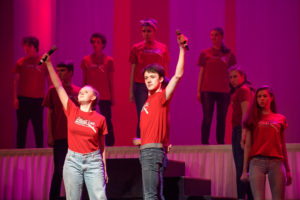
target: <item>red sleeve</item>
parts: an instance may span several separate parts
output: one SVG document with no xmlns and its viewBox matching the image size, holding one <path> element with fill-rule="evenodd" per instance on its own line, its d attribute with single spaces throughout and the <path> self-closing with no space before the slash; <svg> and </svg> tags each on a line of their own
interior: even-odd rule
<svg viewBox="0 0 300 200">
<path fill-rule="evenodd" d="M 86 56 L 85 56 L 82 61 L 80 65 L 81 70 L 82 69 L 86 68 L 86 61 L 87 63 L 86 59 L 87 60 Z"/>
<path fill-rule="evenodd" d="M 207 66 L 206 65 L 207 58 L 205 52 L 201 52 L 199 58 L 198 62 L 198 66 L 203 67 Z"/>
<path fill-rule="evenodd" d="M 20 73 L 20 67 L 22 64 L 20 60 L 19 59 L 16 63 L 16 64 L 13 69 L 13 73 Z"/>
<path fill-rule="evenodd" d="M 105 118 L 104 118 L 101 123 L 99 127 L 99 133 L 100 135 L 104 135 L 108 134 L 107 126 Z"/>
<path fill-rule="evenodd" d="M 78 108 L 72 101 L 72 99 L 71 101 L 69 97 L 68 99 L 66 111 L 64 108 L 65 115 L 68 117 Z"/>
<path fill-rule="evenodd" d="M 111 58 L 109 58 L 108 63 L 108 71 L 110 72 L 114 72 L 114 66 L 113 59 Z"/>
<path fill-rule="evenodd" d="M 133 47 L 132 48 L 130 52 L 129 58 L 129 62 L 132 64 L 136 64 L 137 62 L 136 51 L 137 51 L 135 46 Z"/>
</svg>

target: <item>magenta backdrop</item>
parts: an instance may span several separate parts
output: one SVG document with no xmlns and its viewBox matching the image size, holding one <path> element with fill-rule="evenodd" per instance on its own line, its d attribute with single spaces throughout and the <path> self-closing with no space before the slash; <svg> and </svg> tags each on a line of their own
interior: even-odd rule
<svg viewBox="0 0 300 200">
<path fill-rule="evenodd" d="M 175 30 L 179 29 L 189 37 L 190 49 L 186 57 L 186 70 L 183 78 L 175 93 L 171 106 L 171 140 L 172 144 L 191 145 L 200 144 L 200 131 L 202 116 L 202 107 L 196 100 L 196 87 L 199 69 L 196 64 L 201 50 L 210 46 L 209 32 L 212 28 L 220 26 L 225 28 L 225 42 L 236 54 L 238 63 L 242 65 L 247 72 L 249 79 L 255 87 L 265 84 L 271 85 L 274 89 L 279 112 L 287 116 L 289 127 L 287 131 L 287 142 L 300 142 L 300 136 L 297 125 L 300 111 L 299 79 L 300 71 L 300 43 L 299 39 L 300 15 L 300 2 L 296 0 L 231 0 L 213 0 L 209 1 L 187 0 L 174 0 L 170 1 L 160 1 L 165 10 L 155 11 L 153 15 L 159 19 L 160 40 L 169 44 L 171 59 L 170 67 L 172 75 L 177 61 L 178 48 L 176 42 Z M 54 63 L 68 59 L 73 61 L 75 65 L 74 84 L 81 85 L 81 71 L 79 67 L 82 57 L 92 52 L 89 39 L 92 32 L 102 32 L 107 36 L 108 42 L 105 52 L 112 57 L 121 48 L 125 54 L 115 67 L 117 80 L 115 80 L 116 92 L 120 92 L 113 113 L 113 120 L 117 131 L 116 135 L 117 145 L 130 145 L 130 140 L 133 135 L 132 131 L 135 125 L 135 112 L 134 107 L 128 103 L 128 84 L 129 68 L 128 57 L 129 47 L 132 43 L 140 40 L 141 36 L 132 37 L 137 30 L 130 30 L 137 22 L 137 17 L 150 13 L 159 5 L 148 6 L 149 1 L 125 0 L 131 10 L 130 14 L 115 12 L 121 10 L 118 6 L 123 4 L 122 0 L 107 1 L 103 0 L 92 0 L 88 1 L 76 0 L 66 0 L 62 1 L 50 0 L 41 1 L 37 0 L 16 0 L 12 1 L 1 1 L 1 14 L 6 20 L 1 19 L 1 27 L 5 27 L 5 31 L 1 31 L 2 48 L 8 49 L 1 54 L 1 63 L 6 64 L 1 68 L 2 76 L 1 80 L 6 97 L 0 99 L 3 106 L 1 114 L 1 133 L 0 148 L 13 148 L 15 144 L 15 134 L 16 124 L 15 115 L 12 105 L 12 79 L 11 72 L 13 65 L 19 57 L 24 55 L 21 43 L 22 36 L 35 35 L 40 39 L 40 49 L 42 53 L 48 50 L 53 43 L 59 48 L 52 58 Z M 128 115 L 132 120 L 126 119 L 126 125 L 119 121 L 124 119 L 124 113 L 121 113 L 124 106 L 130 108 Z M 34 147 L 32 130 L 29 128 L 27 147 Z M 215 122 L 213 122 L 211 130 L 211 142 L 215 144 Z M 115 32 L 117 26 L 122 24 L 122 17 L 128 26 Z M 121 41 L 123 36 L 127 47 L 117 45 L 114 41 Z M 45 145 L 47 135 L 45 122 Z M 118 69 L 122 69 L 122 73 L 118 73 Z M 131 130 L 130 134 L 125 130 Z"/>
</svg>

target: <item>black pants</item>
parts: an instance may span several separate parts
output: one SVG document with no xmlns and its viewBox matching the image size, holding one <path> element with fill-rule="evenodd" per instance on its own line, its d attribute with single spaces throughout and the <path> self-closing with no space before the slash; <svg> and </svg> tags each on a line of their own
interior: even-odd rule
<svg viewBox="0 0 300 200">
<path fill-rule="evenodd" d="M 17 148 L 25 148 L 26 142 L 27 129 L 29 121 L 30 119 L 31 121 L 33 126 L 36 145 L 36 147 L 41 148 L 43 147 L 43 108 L 42 106 L 43 98 L 31 98 L 19 96 L 18 98 L 19 102 L 19 110 L 18 108 L 16 112 L 17 114 Z"/>
<path fill-rule="evenodd" d="M 50 192 L 49 196 L 50 200 L 55 200 L 59 199 L 60 195 L 62 178 L 63 176 L 63 167 L 66 155 L 68 150 L 68 146 L 67 139 L 61 139 L 63 140 L 58 140 L 54 141 L 53 150 L 54 169 L 54 173 L 53 173 L 51 185 Z"/>
<path fill-rule="evenodd" d="M 99 106 L 101 114 L 105 117 L 108 131 L 108 133 L 105 138 L 105 144 L 108 146 L 113 146 L 115 142 L 115 140 L 113 130 L 112 119 L 111 121 L 112 115 L 111 110 L 112 102 L 108 100 L 100 100 L 99 102 Z"/>
<path fill-rule="evenodd" d="M 202 92 L 201 94 L 201 98 L 203 110 L 203 118 L 201 132 L 202 130 L 202 144 L 209 144 L 210 127 L 211 127 L 212 118 L 214 111 L 214 105 L 216 102 L 217 110 L 217 118 L 216 135 L 217 143 L 220 144 L 224 144 L 225 132 L 225 126 L 227 110 L 230 102 L 230 94 L 228 93 L 214 92 Z"/>
<path fill-rule="evenodd" d="M 243 170 L 244 152 L 240 144 L 242 132 L 242 130 L 241 126 L 235 126 L 237 127 L 233 127 L 232 136 L 232 148 L 234 160 L 236 168 L 236 181 L 237 189 L 238 199 L 245 199 L 246 193 L 248 197 L 248 200 L 253 200 L 253 198 L 249 182 L 242 182 L 240 179 Z"/>
</svg>

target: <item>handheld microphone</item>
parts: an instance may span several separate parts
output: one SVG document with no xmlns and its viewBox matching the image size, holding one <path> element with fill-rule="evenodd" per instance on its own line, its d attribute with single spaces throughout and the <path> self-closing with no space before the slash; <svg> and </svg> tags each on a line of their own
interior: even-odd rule
<svg viewBox="0 0 300 200">
<path fill-rule="evenodd" d="M 48 54 L 49 56 L 56 51 L 57 47 L 56 49 L 56 46 L 53 46 L 48 52 Z M 38 65 L 40 65 L 46 61 L 48 57 L 48 56 L 44 58 L 39 61 Z"/>
<path fill-rule="evenodd" d="M 182 43 L 184 44 L 184 48 L 187 50 L 189 50 L 189 47 L 186 40 Z M 182 34 L 180 30 L 176 30 L 176 35 L 178 36 L 182 35 Z"/>
</svg>

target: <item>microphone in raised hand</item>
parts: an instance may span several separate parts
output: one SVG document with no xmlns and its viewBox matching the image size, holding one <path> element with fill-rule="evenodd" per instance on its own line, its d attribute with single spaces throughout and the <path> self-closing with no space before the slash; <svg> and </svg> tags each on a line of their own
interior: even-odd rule
<svg viewBox="0 0 300 200">
<path fill-rule="evenodd" d="M 181 42 L 186 50 L 189 50 L 189 46 L 188 45 L 187 40 L 184 36 L 184 41 L 182 42 Z M 182 34 L 180 30 L 176 30 L 176 35 L 178 36 L 182 36 L 180 35 L 185 36 Z"/>
<path fill-rule="evenodd" d="M 55 52 L 57 48 L 55 47 L 57 46 L 53 46 L 48 52 L 47 54 L 50 56 L 51 54 Z M 49 56 L 47 56 L 43 58 L 39 61 L 38 65 L 40 65 L 46 61 L 48 57 Z"/>
</svg>

